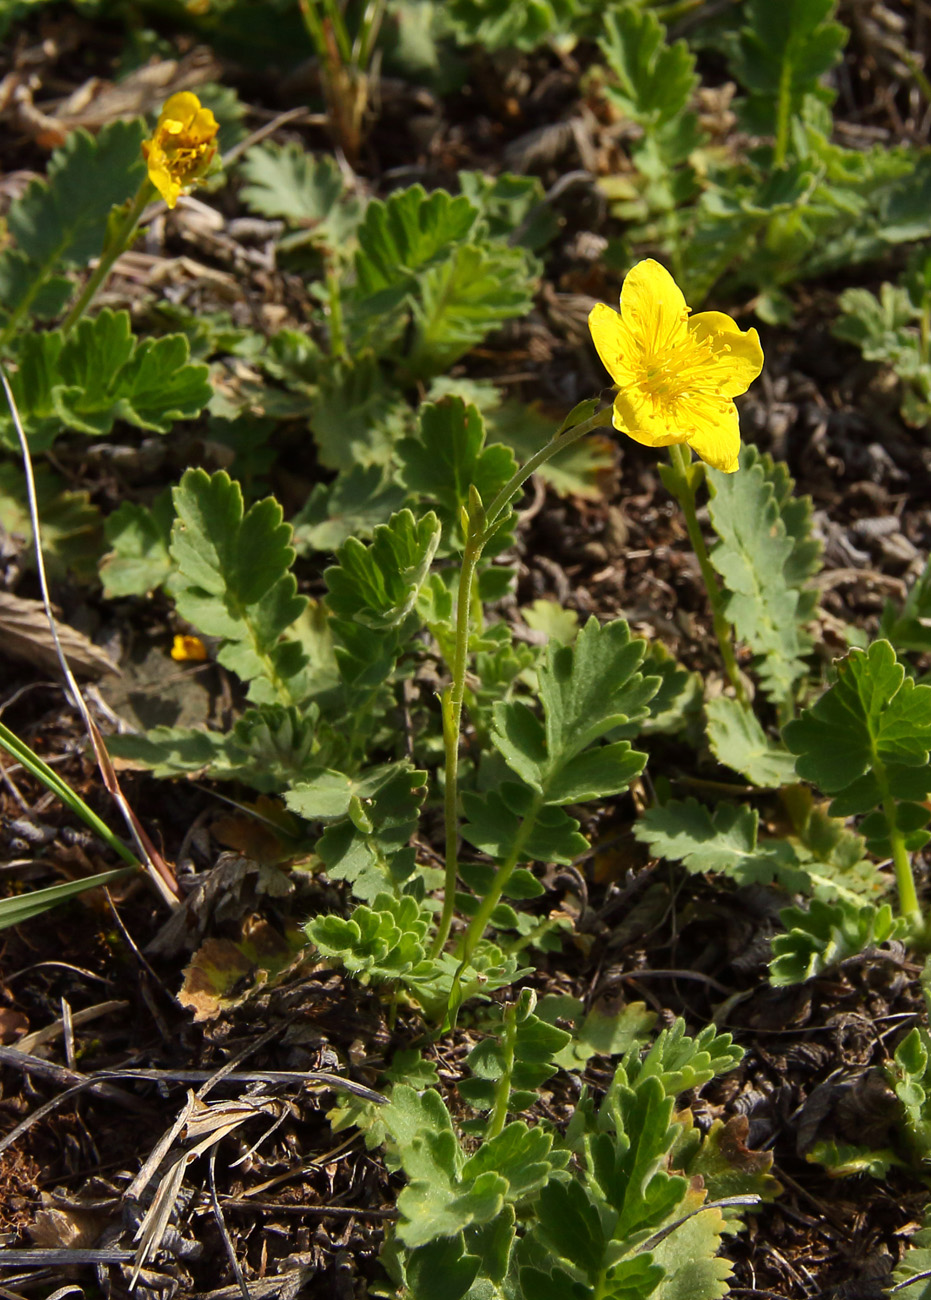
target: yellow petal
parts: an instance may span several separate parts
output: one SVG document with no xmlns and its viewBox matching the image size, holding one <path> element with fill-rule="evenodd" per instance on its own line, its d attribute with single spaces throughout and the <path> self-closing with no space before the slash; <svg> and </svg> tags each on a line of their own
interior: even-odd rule
<svg viewBox="0 0 931 1300">
<path fill-rule="evenodd" d="M 701 459 L 714 468 L 730 474 L 737 470 L 740 444 L 739 418 L 734 402 L 722 403 L 714 398 L 696 395 L 688 403 L 688 429 L 685 440 Z"/>
<path fill-rule="evenodd" d="M 697 314 L 688 321 L 687 330 L 696 340 L 710 345 L 712 357 L 708 365 L 708 387 L 714 387 L 725 396 L 733 397 L 744 393 L 761 372 L 764 358 L 757 331 L 752 328 L 745 332 L 740 330 L 735 321 L 725 313 L 710 311 Z"/>
<path fill-rule="evenodd" d="M 163 151 L 154 146 L 150 142 L 146 142 L 150 147 L 144 150 L 149 178 L 169 208 L 174 209 L 181 192 L 181 185 L 173 176 L 169 168 Z"/>
<path fill-rule="evenodd" d="M 603 303 L 599 303 L 591 310 L 588 320 L 591 335 L 600 359 L 615 381 L 619 382 L 618 370 L 621 347 L 622 326 L 620 314 Z"/>
<path fill-rule="evenodd" d="M 623 322 L 640 341 L 647 356 L 675 346 L 684 338 L 689 310 L 681 291 L 668 271 L 653 259 L 646 259 L 633 267 L 623 282 L 620 299 Z"/>
<path fill-rule="evenodd" d="M 185 126 L 193 121 L 202 108 L 199 98 L 191 92 L 176 92 L 170 96 L 161 109 L 159 120 L 160 124 L 169 121 L 180 123 Z"/>
<path fill-rule="evenodd" d="M 686 434 L 671 423 L 664 408 L 658 408 L 646 399 L 639 399 L 635 390 L 619 391 L 615 396 L 612 420 L 614 427 L 641 444 L 654 447 L 662 447 L 686 441 Z"/>
</svg>

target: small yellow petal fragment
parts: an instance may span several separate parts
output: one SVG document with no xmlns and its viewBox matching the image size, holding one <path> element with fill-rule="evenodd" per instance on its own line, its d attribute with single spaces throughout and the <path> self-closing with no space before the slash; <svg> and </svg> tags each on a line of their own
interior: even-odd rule
<svg viewBox="0 0 931 1300">
<path fill-rule="evenodd" d="M 707 463 L 727 473 L 736 470 L 740 443 L 738 415 L 732 398 L 745 392 L 762 370 L 763 356 L 757 331 L 742 331 L 731 317 L 717 311 L 692 315 L 679 288 L 667 270 L 650 258 L 633 266 L 622 286 L 619 313 L 598 303 L 589 316 L 590 331 L 599 356 L 617 386 L 613 415 L 614 426 L 637 442 L 655 447 L 686 443 Z"/>
<path fill-rule="evenodd" d="M 199 637 L 192 635 L 174 635 L 173 644 L 170 654 L 173 660 L 180 662 L 205 662 L 208 657 L 206 647 Z"/>
</svg>

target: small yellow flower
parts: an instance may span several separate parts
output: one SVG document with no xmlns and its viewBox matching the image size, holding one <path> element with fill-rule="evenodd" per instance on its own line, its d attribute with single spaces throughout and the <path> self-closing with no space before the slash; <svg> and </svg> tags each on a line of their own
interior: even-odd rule
<svg viewBox="0 0 931 1300">
<path fill-rule="evenodd" d="M 180 194 L 205 174 L 216 150 L 217 122 L 212 112 L 202 106 L 197 96 L 189 92 L 180 92 L 171 96 L 163 106 L 152 137 L 142 143 L 142 152 L 147 164 L 149 178 L 169 207 L 173 209 Z"/>
<path fill-rule="evenodd" d="M 685 443 L 712 467 L 731 473 L 737 469 L 740 444 L 738 414 L 732 398 L 745 392 L 762 370 L 763 355 L 756 329 L 742 331 L 730 317 L 720 312 L 703 312 L 693 316 L 671 274 L 651 258 L 634 265 L 622 285 L 619 313 L 600 303 L 589 314 L 589 327 L 600 358 L 618 386 L 612 420 L 615 428 L 643 444 L 654 447 Z"/>
<path fill-rule="evenodd" d="M 171 652 L 172 659 L 178 662 L 203 662 L 207 660 L 208 656 L 206 648 L 199 637 L 192 635 L 175 635 Z"/>
</svg>

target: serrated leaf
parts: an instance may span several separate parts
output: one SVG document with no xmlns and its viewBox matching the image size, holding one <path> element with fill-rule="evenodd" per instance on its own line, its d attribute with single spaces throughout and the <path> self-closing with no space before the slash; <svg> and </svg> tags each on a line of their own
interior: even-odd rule
<svg viewBox="0 0 931 1300">
<path fill-rule="evenodd" d="M 296 581 L 290 570 L 295 554 L 290 545 L 291 527 L 283 522 L 281 506 L 271 497 L 255 503 L 245 512 L 241 488 L 222 470 L 210 476 L 201 469 L 187 470 L 173 494 L 176 516 L 170 550 L 178 571 L 176 599 L 179 614 L 201 632 L 224 640 L 216 658 L 251 686 L 250 695 L 256 702 L 294 702 L 295 681 L 306 659 L 299 641 L 286 639 L 286 633 L 305 609 L 307 599 L 297 594 Z"/>
<path fill-rule="evenodd" d="M 687 1089 L 700 1087 L 715 1077 L 733 1070 L 743 1057 L 743 1050 L 734 1044 L 732 1034 L 719 1032 L 714 1024 L 708 1025 L 693 1037 L 686 1034 L 684 1021 L 678 1017 L 671 1027 L 661 1030 L 648 1052 L 641 1061 L 630 1052 L 615 1076 L 615 1085 L 627 1079 L 631 1084 L 643 1077 L 656 1077 L 667 1094 L 671 1099 Z"/>
<path fill-rule="evenodd" d="M 480 1268 L 481 1260 L 474 1255 L 467 1253 L 463 1236 L 460 1232 L 455 1236 L 439 1238 L 410 1251 L 405 1262 L 405 1276 L 413 1300 L 457 1300 L 466 1295 Z"/>
<path fill-rule="evenodd" d="M 406 487 L 436 507 L 447 544 L 462 545 L 461 510 L 469 505 L 469 488 L 473 485 L 487 506 L 517 470 L 517 464 L 509 448 L 501 444 L 487 446 L 484 423 L 478 408 L 453 395 L 435 403 L 425 403 L 419 408 L 417 435 L 401 440 L 397 448 L 400 478 Z"/>
<path fill-rule="evenodd" d="M 472 228 L 478 215 L 476 208 L 463 196 L 454 197 L 442 189 L 428 195 L 421 185 L 415 185 L 388 197 L 386 201 L 374 200 L 370 202 L 358 230 L 359 250 L 356 257 L 356 268 L 359 290 L 364 296 L 385 295 L 381 302 L 394 302 L 393 290 L 407 291 L 416 273 L 448 254 L 448 247 L 464 239 Z"/>
<path fill-rule="evenodd" d="M 643 658 L 645 642 L 631 639 L 627 624 L 622 619 L 602 626 L 593 617 L 580 631 L 572 647 L 548 643 L 538 674 L 538 693 L 545 713 L 543 725 L 522 701 L 500 702 L 495 706 L 492 740 L 511 768 L 550 803 L 571 803 L 618 793 L 641 771 L 646 757 L 631 749 L 628 741 L 618 741 L 596 749 L 590 747 L 608 732 L 645 717 L 647 704 L 659 685 L 658 678 L 644 678 L 637 670 Z"/>
<path fill-rule="evenodd" d="M 404 504 L 405 494 L 403 489 L 388 479 L 382 466 L 357 464 L 340 474 L 331 485 L 316 484 L 306 504 L 291 520 L 294 531 L 294 545 L 300 555 L 309 550 L 335 552 L 351 535 L 363 540 L 372 536 L 376 526 L 387 522 Z"/>
<path fill-rule="evenodd" d="M 481 794 L 463 792 L 462 801 L 467 820 L 461 830 L 465 839 L 497 861 L 503 861 L 511 850 L 521 830 L 523 818 L 530 813 L 533 801 L 532 792 L 516 784 L 505 782 L 497 790 Z M 568 865 L 588 849 L 588 841 L 579 832 L 578 822 L 558 807 L 543 808 L 535 817 L 534 828 L 524 843 L 524 860 Z"/>
<path fill-rule="evenodd" d="M 74 283 L 66 277 L 56 276 L 43 280 L 40 268 L 33 264 L 25 253 L 18 249 L 6 248 L 0 254 L 0 301 L 4 320 L 19 309 L 41 319 L 53 319 L 62 312 L 74 290 Z"/>
<path fill-rule="evenodd" d="M 111 549 L 100 562 L 99 570 L 106 599 L 148 595 L 163 585 L 173 570 L 169 548 L 174 512 L 170 490 L 166 490 L 157 497 L 151 508 L 130 502 L 123 502 L 106 520 L 104 532 Z"/>
<path fill-rule="evenodd" d="M 665 31 L 655 14 L 648 10 L 627 5 L 605 13 L 604 34 L 600 43 L 601 50 L 619 84 L 606 86 L 605 93 L 628 117 L 641 126 L 654 128 L 670 121 L 684 110 L 698 82 L 694 69 L 695 59 L 684 39 L 667 46 L 665 42 Z"/>
<path fill-rule="evenodd" d="M 29 257 L 40 277 L 57 266 L 84 268 L 100 252 L 112 208 L 134 194 L 146 170 L 140 148 L 146 130 L 143 121 L 116 121 L 104 126 L 95 138 L 80 128 L 69 133 L 63 145 L 54 151 L 48 165 L 46 178 L 32 181 L 22 198 L 13 204 L 6 219 L 19 251 Z"/>
<path fill-rule="evenodd" d="M 698 1211 L 652 1248 L 651 1253 L 656 1264 L 664 1269 L 665 1275 L 653 1294 L 654 1300 L 723 1300 L 730 1292 L 728 1283 L 733 1271 L 732 1263 L 718 1255 L 726 1225 L 723 1213 L 718 1208 L 702 1209 L 695 1207 Z"/>
<path fill-rule="evenodd" d="M 270 142 L 254 146 L 245 155 L 239 168 L 247 183 L 241 190 L 242 201 L 253 211 L 270 218 L 283 218 L 293 223 L 313 227 L 325 222 L 341 199 L 343 191 L 343 177 L 334 159 L 324 155 L 317 157 L 309 153 L 295 140 L 280 145 Z"/>
<path fill-rule="evenodd" d="M 777 705 L 791 700 L 797 683 L 806 671 L 801 656 L 805 649 L 799 634 L 799 591 L 788 581 L 787 572 L 797 545 L 788 534 L 773 487 L 757 457 L 744 455 L 740 473 L 729 475 L 709 468 L 707 476 L 710 494 L 709 513 L 720 542 L 711 550 L 711 559 L 726 587 L 725 611 L 739 638 L 746 642 L 757 658 L 757 667 L 766 695 Z"/>
<path fill-rule="evenodd" d="M 83 580 L 90 580 L 103 547 L 101 512 L 92 504 L 87 490 L 72 491 L 66 488 L 63 481 L 45 466 L 38 465 L 34 472 L 43 554 L 47 569 L 53 577 L 68 572 Z M 34 537 L 24 474 L 17 464 L 9 461 L 0 464 L 0 526 L 9 538 L 21 544 L 20 566 L 28 571 L 35 567 Z"/>
<path fill-rule="evenodd" d="M 536 278 L 531 263 L 523 250 L 501 243 L 469 244 L 455 248 L 438 264 L 426 268 L 418 278 L 418 298 L 414 304 L 415 337 L 405 363 L 411 375 L 422 379 L 444 372 L 504 322 L 526 314 L 532 306 Z"/>
<path fill-rule="evenodd" d="M 748 806 L 736 807 L 722 803 L 712 813 L 694 798 L 649 808 L 635 825 L 634 832 L 637 839 L 649 845 L 655 856 L 681 862 L 690 873 L 724 872 L 740 884 L 777 882 L 792 891 L 806 888 L 808 877 L 793 848 L 784 840 L 757 842 L 758 814 Z"/>
<path fill-rule="evenodd" d="M 329 828 L 317 842 L 316 849 L 331 879 L 346 879 L 357 897 L 370 901 L 387 888 L 397 892 L 416 868 L 415 851 L 409 847 L 426 793 L 424 773 L 403 762 L 367 771 L 354 782 L 346 806 L 347 813 L 353 796 L 363 803 L 367 825 L 360 825 L 361 817 L 347 818 Z M 292 809 L 306 816 L 320 816 L 308 810 L 320 806 L 316 794 L 311 804 L 300 782 L 296 782 L 285 798 Z"/>
<path fill-rule="evenodd" d="M 10 382 L 32 450 L 47 450 L 64 427 L 95 437 L 110 434 L 117 419 L 153 432 L 167 433 L 176 421 L 197 416 L 213 395 L 207 365 L 189 363 L 189 345 L 183 334 L 138 342 L 132 335 L 129 312 L 105 309 L 92 319 L 83 318 L 67 339 L 59 330 L 25 334 L 18 343 L 17 368 Z M 9 444 L 15 438 L 9 413 L 0 412 L 0 433 Z"/>
<path fill-rule="evenodd" d="M 740 773 L 754 785 L 779 789 L 795 779 L 795 761 L 792 755 L 769 740 L 751 709 L 739 701 L 722 696 L 706 703 L 707 733 L 710 747 L 720 762 Z"/>
<path fill-rule="evenodd" d="M 837 665 L 837 680 L 812 707 L 784 728 L 783 735 L 789 749 L 798 756 L 796 766 L 799 776 L 818 785 L 826 794 L 846 795 L 848 804 L 855 789 L 863 794 L 849 811 L 868 812 L 878 801 L 879 792 L 861 783 L 877 761 L 899 773 L 906 769 L 925 768 L 931 746 L 931 687 L 915 685 L 898 661 L 891 645 L 882 639 L 872 644 L 867 651 L 854 650 Z M 913 773 L 927 791 L 923 773 Z M 914 799 L 901 786 L 895 790 Z M 909 774 L 903 772 L 903 786 Z"/>
<path fill-rule="evenodd" d="M 337 564 L 326 569 L 324 576 L 328 589 L 328 603 L 337 617 L 353 620 L 364 627 L 376 630 L 397 628 L 415 607 L 420 588 L 426 580 L 441 537 L 441 525 L 432 510 L 417 521 L 410 510 L 405 509 L 392 516 L 388 523 L 375 527 L 372 544 L 366 546 L 351 536 L 337 551 Z"/>
<path fill-rule="evenodd" d="M 870 947 L 883 943 L 902 932 L 902 921 L 893 917 L 889 904 L 879 906 L 858 904 L 840 898 L 830 904 L 813 898 L 807 910 L 796 908 L 785 909 L 779 914 L 787 933 L 774 936 L 772 941 L 773 959 L 770 964 L 770 982 L 777 987 L 805 981 Z"/>
<path fill-rule="evenodd" d="M 800 110 L 803 98 L 817 90 L 820 78 L 834 66 L 847 39 L 847 29 L 832 19 L 837 7 L 836 0 L 789 0 L 775 5 L 768 0 L 749 0 L 742 11 L 748 24 L 741 29 L 739 42 L 731 60 L 731 70 L 749 95 L 749 107 L 755 129 L 775 134 L 781 112 L 795 116 Z"/>
<path fill-rule="evenodd" d="M 238 780 L 261 792 L 286 789 L 302 779 L 315 760 L 317 714 L 314 709 L 297 710 L 276 705 L 265 705 L 246 711 L 229 732 L 223 733 L 185 727 L 154 727 L 144 734 L 126 734 L 108 737 L 108 748 L 113 756 L 150 770 L 158 777 L 209 774 L 214 780 Z"/>
</svg>

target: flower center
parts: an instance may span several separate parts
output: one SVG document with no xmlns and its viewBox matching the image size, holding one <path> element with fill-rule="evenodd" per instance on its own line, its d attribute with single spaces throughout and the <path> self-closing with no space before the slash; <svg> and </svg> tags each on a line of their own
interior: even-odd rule
<svg viewBox="0 0 931 1300">
<path fill-rule="evenodd" d="M 675 347 L 643 356 L 639 378 L 639 386 L 644 396 L 652 399 L 655 404 L 672 404 L 680 399 L 686 398 L 694 389 L 708 389 L 708 366 L 713 357 L 710 343 L 689 337 L 678 342 Z"/>
</svg>

